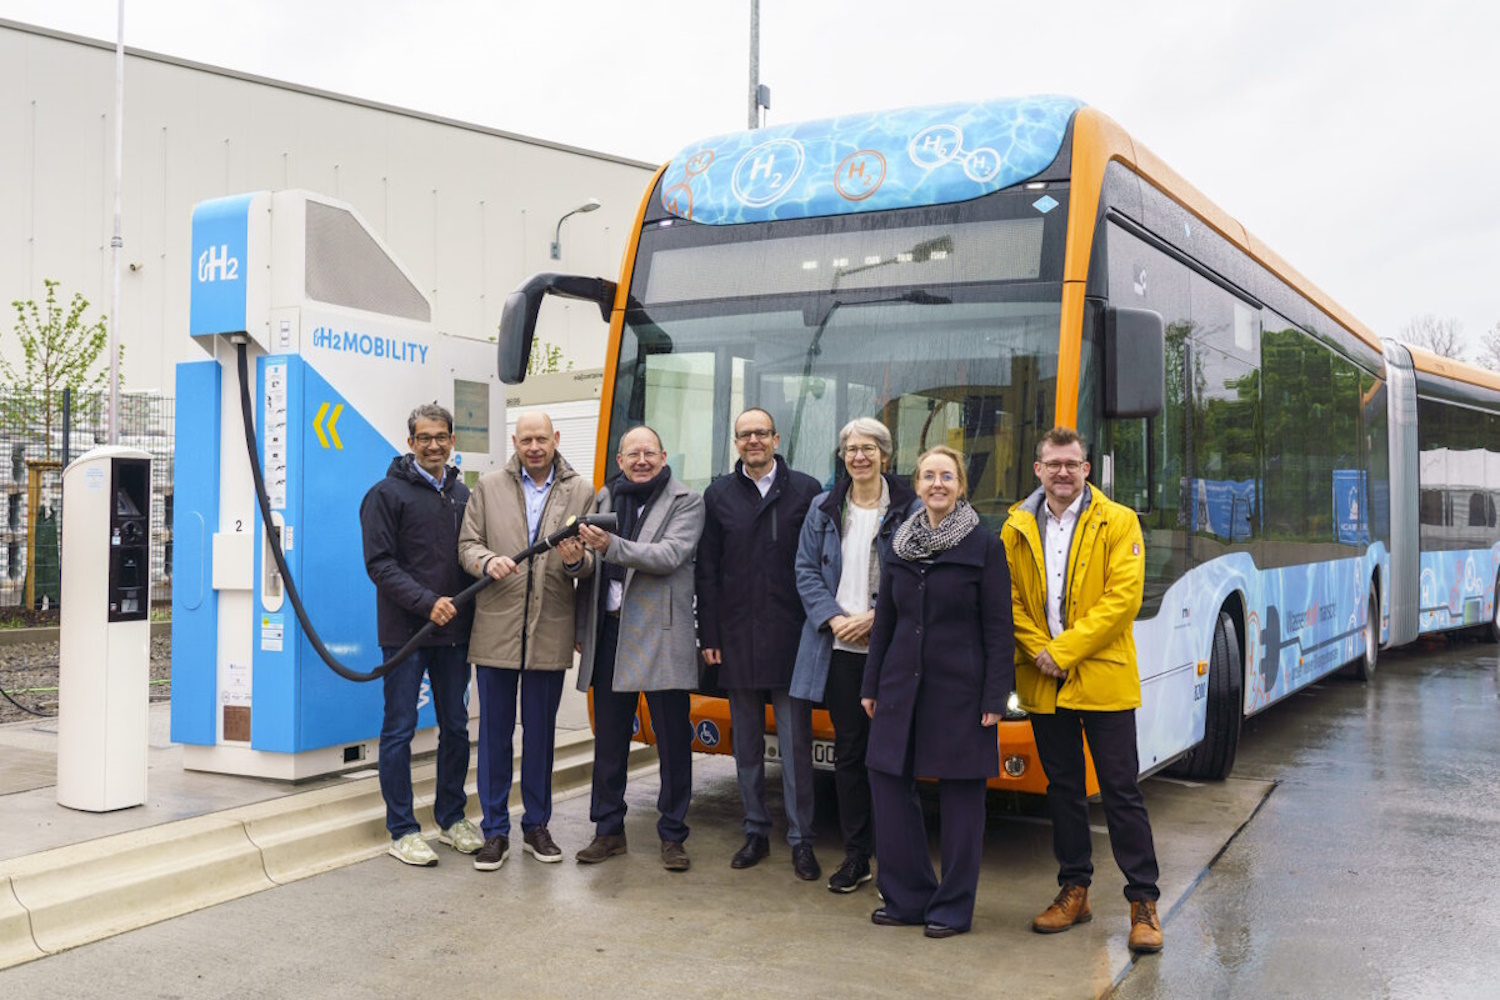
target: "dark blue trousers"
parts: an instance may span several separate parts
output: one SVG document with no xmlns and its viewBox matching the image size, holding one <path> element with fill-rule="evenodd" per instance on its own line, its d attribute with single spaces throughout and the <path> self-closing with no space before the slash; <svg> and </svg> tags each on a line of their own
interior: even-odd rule
<svg viewBox="0 0 1500 1000">
<path fill-rule="evenodd" d="M 596 824 L 596 835 L 623 834 L 626 808 L 625 796 L 630 745 L 641 692 L 612 690 L 618 639 L 618 618 L 601 614 L 592 684 L 595 738 L 595 751 L 590 818 Z M 662 841 L 684 842 L 689 832 L 685 819 L 691 797 L 692 771 L 690 696 L 687 690 L 644 691 L 657 743 L 660 771 L 658 835 Z"/>
<path fill-rule="evenodd" d="M 482 832 L 485 837 L 510 835 L 509 801 L 513 777 L 514 733 L 519 688 L 522 735 L 521 789 L 523 806 L 522 829 L 524 833 L 549 823 L 552 803 L 551 784 L 555 745 L 555 724 L 566 671 L 523 670 L 476 666 L 481 715 L 478 762 L 478 794 L 483 810 Z"/>
<path fill-rule="evenodd" d="M 936 876 L 929 856 L 928 841 L 914 775 L 894 775 L 870 769 L 869 778 L 873 804 L 878 883 L 886 911 L 896 919 L 915 924 L 939 923 L 965 930 L 971 927 L 983 851 L 986 783 L 984 779 L 939 779 L 941 880 Z"/>
<path fill-rule="evenodd" d="M 1090 886 L 1093 870 L 1083 742 L 1085 734 L 1094 762 L 1114 858 L 1126 879 L 1124 894 L 1129 901 L 1154 901 L 1159 898 L 1158 867 L 1149 818 L 1140 789 L 1135 716 L 1134 709 L 1114 712 L 1080 711 L 1059 708 L 1053 715 L 1033 714 L 1031 720 L 1039 757 L 1048 781 L 1047 799 L 1053 826 L 1054 853 L 1059 864 L 1058 885 Z"/>
<path fill-rule="evenodd" d="M 394 840 L 420 829 L 413 810 L 410 743 L 415 733 L 424 674 L 428 677 L 439 733 L 436 769 L 435 821 L 444 830 L 464 817 L 467 797 L 464 789 L 469 761 L 468 712 L 464 701 L 469 677 L 466 646 L 423 647 L 383 677 L 384 717 L 379 743 L 378 775 L 387 813 L 386 826 Z M 383 657 L 389 661 L 399 649 L 382 646 Z"/>
</svg>

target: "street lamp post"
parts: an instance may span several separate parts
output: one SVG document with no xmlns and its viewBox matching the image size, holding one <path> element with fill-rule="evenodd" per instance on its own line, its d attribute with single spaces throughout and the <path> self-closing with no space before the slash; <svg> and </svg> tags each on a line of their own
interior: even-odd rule
<svg viewBox="0 0 1500 1000">
<path fill-rule="evenodd" d="M 556 225 L 553 241 L 550 246 L 550 257 L 554 260 L 560 260 L 561 254 L 560 234 L 562 223 L 571 216 L 575 214 L 593 212 L 602 205 L 597 198 L 589 198 L 583 203 L 560 217 Z"/>
</svg>

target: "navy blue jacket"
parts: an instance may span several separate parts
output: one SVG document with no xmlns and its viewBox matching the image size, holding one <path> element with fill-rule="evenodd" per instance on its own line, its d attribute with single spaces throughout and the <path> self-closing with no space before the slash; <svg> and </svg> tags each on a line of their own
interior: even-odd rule
<svg viewBox="0 0 1500 1000">
<path fill-rule="evenodd" d="M 366 493 L 360 509 L 365 567 L 377 590 L 378 644 L 383 647 L 402 647 L 426 621 L 439 596 L 453 597 L 473 582 L 458 560 L 458 537 L 470 491 L 456 468 L 449 466 L 441 493 L 418 472 L 413 454 L 395 457 L 385 476 Z M 467 646 L 473 619 L 473 603 L 462 607 L 452 621 L 428 634 L 423 646 Z"/>
<path fill-rule="evenodd" d="M 737 462 L 733 472 L 715 480 L 704 492 L 706 519 L 697 554 L 695 575 L 700 646 L 723 651 L 717 679 L 723 688 L 762 689 L 789 687 L 805 613 L 796 588 L 795 562 L 800 532 L 810 504 L 822 487 L 812 477 L 789 468 L 780 454 L 776 456 L 776 478 L 764 499 L 755 484 L 743 474 L 743 462 Z"/>
<path fill-rule="evenodd" d="M 919 777 L 972 779 L 996 777 L 1000 771 L 997 729 L 980 725 L 983 712 L 1002 713 L 1014 683 L 1014 639 L 1010 579 L 1005 550 L 998 537 L 980 524 L 951 549 L 923 562 L 910 562 L 891 552 L 884 563 L 861 695 L 878 701 L 868 738 L 867 768 L 902 776 L 910 753 L 913 774 Z"/>
</svg>

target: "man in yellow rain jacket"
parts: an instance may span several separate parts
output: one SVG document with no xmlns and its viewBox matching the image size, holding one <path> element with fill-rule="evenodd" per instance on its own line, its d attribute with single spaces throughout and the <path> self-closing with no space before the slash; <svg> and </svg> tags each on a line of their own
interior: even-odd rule
<svg viewBox="0 0 1500 1000">
<path fill-rule="evenodd" d="M 1140 685 L 1132 627 L 1142 601 L 1144 570 L 1143 536 L 1136 514 L 1090 487 L 1086 444 L 1071 428 L 1055 427 L 1040 438 L 1034 470 L 1042 487 L 1012 508 L 1001 532 L 1011 570 L 1016 648 L 1016 684 L 1021 707 L 1030 714 L 1040 760 L 1049 781 L 1048 793 L 1060 890 L 1052 904 L 1031 923 L 1038 933 L 1055 933 L 1092 919 L 1087 897 L 1093 871 L 1085 779 L 1084 734 L 1092 753 L 1114 855 L 1126 880 L 1125 895 L 1131 906 L 1130 948 L 1142 952 L 1160 951 L 1162 936 L 1156 912 L 1158 869 L 1148 815 L 1139 786 L 1135 710 L 1140 704 Z"/>
</svg>

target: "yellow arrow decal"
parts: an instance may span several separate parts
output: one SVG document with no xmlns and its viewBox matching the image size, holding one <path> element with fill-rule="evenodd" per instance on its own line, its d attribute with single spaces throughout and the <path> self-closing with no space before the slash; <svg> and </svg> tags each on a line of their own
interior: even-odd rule
<svg viewBox="0 0 1500 1000">
<path fill-rule="evenodd" d="M 315 418 L 313 426 L 323 448 L 327 449 L 329 446 L 329 442 L 322 428 L 321 424 L 329 409 L 329 403 L 324 402 L 319 409 Z"/>
<path fill-rule="evenodd" d="M 342 450 L 342 443 L 336 431 L 335 426 L 344 407 L 344 404 L 337 404 L 334 408 L 327 422 L 327 431 L 328 435 L 332 441 L 334 448 Z"/>
</svg>

